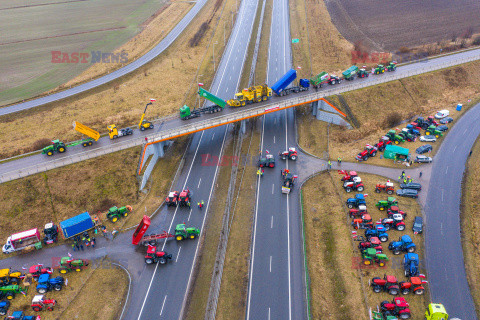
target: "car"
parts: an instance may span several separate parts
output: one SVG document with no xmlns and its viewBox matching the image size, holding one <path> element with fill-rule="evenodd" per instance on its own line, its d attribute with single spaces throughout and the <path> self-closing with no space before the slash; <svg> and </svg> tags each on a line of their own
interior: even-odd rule
<svg viewBox="0 0 480 320">
<path fill-rule="evenodd" d="M 442 132 L 446 131 L 448 130 L 448 126 L 446 125 L 441 125 L 436 128 L 436 129 Z"/>
<path fill-rule="evenodd" d="M 440 112 L 439 110 L 435 116 L 436 119 L 441 119 L 446 117 L 449 116 L 449 110 L 440 110 Z"/>
<path fill-rule="evenodd" d="M 422 154 L 430 151 L 434 148 L 431 145 L 427 144 L 426 145 L 420 146 L 420 147 L 416 149 L 416 153 L 418 154 Z"/>
<path fill-rule="evenodd" d="M 400 188 L 403 189 L 411 189 L 420 191 L 422 187 L 421 184 L 412 182 L 405 184 L 400 184 Z"/>
<path fill-rule="evenodd" d="M 437 139 L 436 138 L 434 135 L 425 135 L 427 136 L 422 136 L 419 138 L 421 142 L 436 142 Z"/>
<path fill-rule="evenodd" d="M 444 118 L 439 121 L 441 125 L 442 124 L 447 124 L 453 122 L 453 118 L 451 117 L 446 117 Z"/>
<path fill-rule="evenodd" d="M 408 197 L 414 198 L 418 198 L 418 191 L 413 189 L 400 189 L 396 191 L 397 196 Z"/>
<path fill-rule="evenodd" d="M 416 216 L 414 219 L 412 230 L 413 230 L 414 234 L 421 234 L 423 231 L 423 218 L 419 216 Z"/>
<path fill-rule="evenodd" d="M 430 157 L 424 156 L 423 155 L 419 155 L 418 157 L 417 155 L 414 161 L 416 163 L 430 163 L 434 160 Z"/>
</svg>

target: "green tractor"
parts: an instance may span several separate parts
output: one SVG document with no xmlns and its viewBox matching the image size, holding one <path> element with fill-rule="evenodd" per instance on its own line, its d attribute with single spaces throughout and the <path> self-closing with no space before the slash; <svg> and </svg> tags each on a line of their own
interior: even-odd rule
<svg viewBox="0 0 480 320">
<path fill-rule="evenodd" d="M 189 239 L 194 239 L 200 234 L 200 230 L 196 228 L 186 228 L 185 224 L 178 224 L 175 229 L 175 238 L 177 241 L 181 241 L 188 238 Z"/>
<path fill-rule="evenodd" d="M 390 315 L 388 315 L 385 317 L 383 316 L 381 312 L 375 311 L 372 310 L 372 320 L 398 320 L 398 318 L 394 316 Z"/>
<path fill-rule="evenodd" d="M 435 125 L 430 125 L 426 130 L 425 134 L 428 135 L 434 135 L 438 140 L 438 138 L 443 136 L 443 133 L 441 131 L 437 130 Z"/>
<path fill-rule="evenodd" d="M 132 207 L 128 205 L 126 206 L 125 206 L 118 208 L 115 206 L 110 208 L 106 215 L 108 219 L 112 222 L 116 222 L 119 219 L 123 217 L 127 217 L 130 212 L 132 211 Z"/>
<path fill-rule="evenodd" d="M 389 260 L 386 254 L 381 253 L 377 253 L 377 250 L 374 248 L 369 248 L 362 251 L 362 264 L 367 266 L 372 265 L 375 263 L 379 265 L 377 266 L 383 267 L 385 266 L 387 261 Z"/>
<path fill-rule="evenodd" d="M 391 62 L 387 65 L 386 69 L 388 72 L 392 72 L 396 70 L 396 64 L 395 62 Z"/>
<path fill-rule="evenodd" d="M 42 149 L 42 154 L 46 154 L 47 156 L 51 156 L 56 152 L 60 153 L 64 153 L 66 150 L 66 145 L 62 142 L 57 139 L 50 142 L 53 144 Z"/>
<path fill-rule="evenodd" d="M 374 70 L 374 74 L 383 74 L 385 72 L 385 68 L 382 64 L 378 64 L 375 68 Z"/>
<path fill-rule="evenodd" d="M 390 209 L 390 207 L 394 206 L 398 206 L 398 201 L 393 197 L 388 197 L 387 200 L 381 200 L 377 202 L 376 206 L 378 209 L 382 211 L 386 209 Z"/>
<path fill-rule="evenodd" d="M 76 270 L 74 271 L 79 272 L 83 269 L 81 268 L 88 266 L 88 263 L 89 264 L 87 260 L 79 259 L 75 260 L 69 257 L 62 257 L 60 260 L 59 272 L 63 274 L 65 274 L 71 271 Z"/>
<path fill-rule="evenodd" d="M 389 130 L 386 134 L 386 136 L 390 138 L 390 142 L 391 141 L 395 144 L 397 144 L 405 142 L 405 139 L 401 136 L 397 134 L 396 135 L 396 131 L 392 129 L 393 130 Z"/>
<path fill-rule="evenodd" d="M 357 77 L 361 78 L 365 78 L 369 76 L 369 75 L 368 71 L 364 68 L 362 68 L 358 70 Z"/>
<path fill-rule="evenodd" d="M 26 294 L 24 293 L 28 290 L 26 288 L 24 289 L 17 285 L 10 285 L 6 286 L 0 287 L 0 298 L 7 298 L 5 299 L 10 300 L 14 299 L 16 294 Z"/>
</svg>

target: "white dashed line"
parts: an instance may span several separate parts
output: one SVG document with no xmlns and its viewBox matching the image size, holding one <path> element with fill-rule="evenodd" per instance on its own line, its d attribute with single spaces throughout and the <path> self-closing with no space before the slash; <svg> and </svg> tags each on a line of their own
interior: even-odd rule
<svg viewBox="0 0 480 320">
<path fill-rule="evenodd" d="M 271 217 L 271 228 L 273 228 L 273 214 Z"/>
<path fill-rule="evenodd" d="M 269 270 L 271 274 L 272 268 L 272 256 L 270 256 L 270 261 Z"/>
<path fill-rule="evenodd" d="M 167 296 L 167 294 L 164 298 L 162 306 L 160 313 L 160 317 L 162 315 L 166 300 Z"/>
<path fill-rule="evenodd" d="M 202 180 L 200 177 L 199 182 L 197 188 L 199 188 L 201 183 L 201 179 Z"/>
<path fill-rule="evenodd" d="M 183 247 L 180 247 L 178 252 L 177 255 L 176 259 L 175 260 L 175 264 L 177 262 L 180 255 L 181 249 Z"/>
</svg>

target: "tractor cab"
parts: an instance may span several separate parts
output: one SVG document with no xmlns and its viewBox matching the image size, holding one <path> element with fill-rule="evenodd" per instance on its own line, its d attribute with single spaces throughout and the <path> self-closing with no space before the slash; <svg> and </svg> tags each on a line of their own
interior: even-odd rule
<svg viewBox="0 0 480 320">
<path fill-rule="evenodd" d="M 369 74 L 367 70 L 366 71 L 366 66 L 364 66 L 358 70 L 357 76 L 360 78 L 364 78 L 369 76 Z"/>
<path fill-rule="evenodd" d="M 350 209 L 355 208 L 353 207 L 359 208 L 360 205 L 366 205 L 365 195 L 363 194 L 356 194 L 354 198 L 351 198 L 347 199 L 346 203 L 348 208 Z"/>
<path fill-rule="evenodd" d="M 110 124 L 112 125 L 108 125 L 107 128 L 109 136 L 110 139 L 114 139 L 114 138 L 118 137 L 118 130 L 115 124 Z"/>
<path fill-rule="evenodd" d="M 258 167 L 263 168 L 263 167 L 267 167 L 274 168 L 275 166 L 275 159 L 273 155 L 269 154 L 267 154 L 265 158 L 260 158 L 258 162 Z"/>
<path fill-rule="evenodd" d="M 178 199 L 179 195 L 177 191 L 171 191 L 173 192 L 169 192 L 168 196 L 166 197 L 165 202 L 167 205 L 168 206 L 177 206 L 178 202 Z"/>
<path fill-rule="evenodd" d="M 393 61 L 389 63 L 386 68 L 387 70 L 387 71 L 391 72 L 396 70 L 396 63 L 397 62 Z"/>
<path fill-rule="evenodd" d="M 418 276 L 419 274 L 419 269 L 418 271 L 419 263 L 419 259 L 418 254 L 414 253 L 406 253 L 404 257 L 404 268 L 405 276 L 407 277 L 411 277 Z"/>
<path fill-rule="evenodd" d="M 439 124 L 435 119 L 433 116 L 428 116 L 426 121 L 431 125 L 433 125 L 438 126 Z"/>
<path fill-rule="evenodd" d="M 378 64 L 374 69 L 374 74 L 383 74 L 385 72 L 385 68 L 384 65 L 380 64 Z"/>
<path fill-rule="evenodd" d="M 54 224 L 51 222 L 52 223 L 47 223 L 44 228 L 43 232 L 45 236 L 43 241 L 44 241 L 45 244 L 51 244 L 55 242 L 57 242 L 58 236 L 58 227 Z"/>
<path fill-rule="evenodd" d="M 427 308 L 427 309 L 425 313 L 425 319 L 428 320 L 448 320 L 449 316 L 445 308 L 442 304 L 430 303 Z"/>
<path fill-rule="evenodd" d="M 186 189 L 181 192 L 179 196 L 179 205 L 182 207 L 190 207 L 191 203 L 190 205 L 191 198 L 189 189 Z"/>
</svg>

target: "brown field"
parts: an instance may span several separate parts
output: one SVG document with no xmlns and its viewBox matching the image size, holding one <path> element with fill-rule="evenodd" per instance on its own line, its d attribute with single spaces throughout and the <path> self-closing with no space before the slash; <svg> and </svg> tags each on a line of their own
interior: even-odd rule
<svg viewBox="0 0 480 320">
<path fill-rule="evenodd" d="M 361 42 L 371 50 L 379 50 L 394 51 L 402 47 L 409 47 L 438 42 L 444 40 L 451 40 L 454 36 L 461 37 L 467 33 L 480 33 L 480 2 L 465 0 L 452 1 L 448 0 L 426 1 L 402 1 L 396 0 L 392 1 L 372 0 L 329 0 L 325 2 L 335 25 L 342 35 L 352 43 Z"/>
<path fill-rule="evenodd" d="M 385 268 L 371 267 L 367 269 L 356 267 L 360 256 L 356 241 L 351 241 L 351 232 L 350 219 L 346 218 L 347 208 L 341 203 L 354 194 L 347 194 L 341 189 L 340 178 L 337 172 L 320 174 L 307 182 L 303 188 L 305 227 L 308 264 L 310 280 L 312 315 L 313 319 L 342 319 L 348 314 L 351 318 L 354 314 L 356 319 L 368 319 L 368 307 L 375 311 L 378 304 L 384 300 L 392 300 L 393 297 L 385 293 L 375 294 L 368 285 L 368 281 L 373 277 L 381 277 L 385 274 L 395 275 L 400 282 L 405 280 L 401 263 L 403 255 L 393 256 L 388 249 L 388 243 L 396 240 L 403 234 L 397 231 L 389 231 L 389 241 L 383 244 L 384 251 L 390 259 Z M 377 201 L 386 198 L 386 193 L 378 194 L 374 192 L 374 185 L 387 179 L 375 175 L 359 173 L 366 186 L 367 200 L 370 215 L 374 222 L 386 216 L 384 212 L 376 209 L 374 205 Z M 421 215 L 421 210 L 418 204 L 412 199 L 398 198 L 400 209 L 408 213 L 406 221 L 407 227 L 405 234 L 409 234 L 417 245 L 417 252 L 422 258 L 423 252 L 423 242 L 422 236 L 412 234 L 411 227 L 414 216 Z M 428 292 L 423 296 L 415 296 L 411 294 L 406 297 L 412 311 L 412 319 L 422 319 L 428 296 Z M 358 234 L 363 236 L 363 230 L 359 230 Z M 315 196 L 319 194 L 323 197 Z"/>
</svg>

